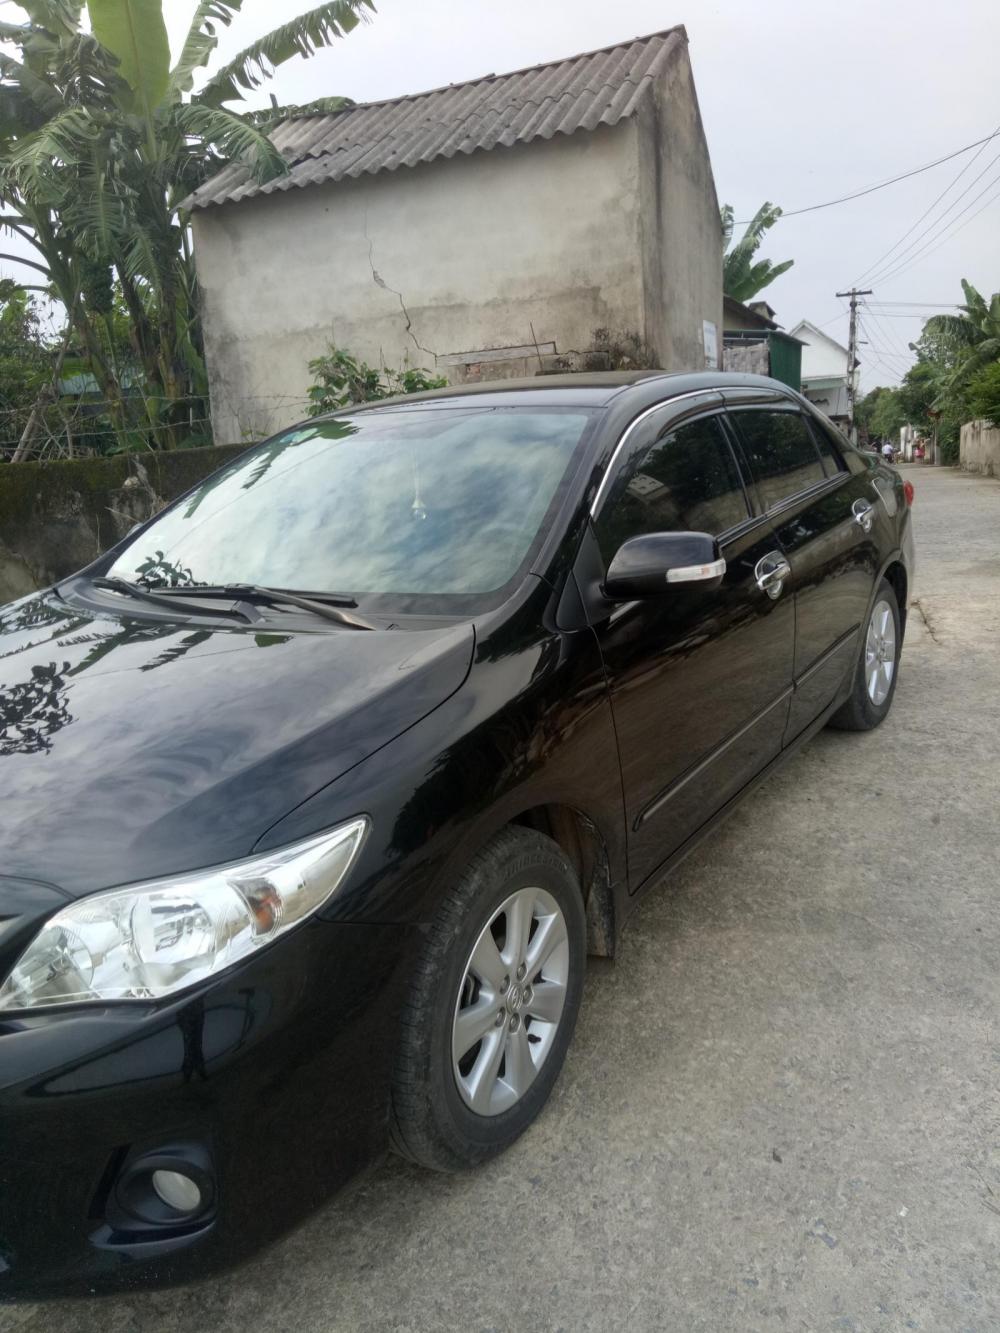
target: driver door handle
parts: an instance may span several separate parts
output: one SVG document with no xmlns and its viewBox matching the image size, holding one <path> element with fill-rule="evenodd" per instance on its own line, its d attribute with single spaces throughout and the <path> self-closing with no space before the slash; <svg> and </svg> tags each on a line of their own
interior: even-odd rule
<svg viewBox="0 0 1000 1333">
<path fill-rule="evenodd" d="M 755 566 L 754 573 L 758 588 L 774 600 L 780 596 L 783 588 L 783 582 L 791 573 L 791 567 L 788 561 L 780 551 L 771 551 L 761 558 Z"/>
<path fill-rule="evenodd" d="M 852 512 L 854 519 L 866 533 L 871 530 L 875 516 L 873 506 L 863 498 L 859 498 L 852 504 Z"/>
</svg>

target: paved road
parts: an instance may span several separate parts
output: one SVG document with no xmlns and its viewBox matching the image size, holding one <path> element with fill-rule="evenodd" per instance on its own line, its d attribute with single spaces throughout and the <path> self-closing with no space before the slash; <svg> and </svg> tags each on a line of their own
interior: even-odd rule
<svg viewBox="0 0 1000 1333">
<path fill-rule="evenodd" d="M 0 1311 L 0 1328 L 25 1333 L 202 1333 L 470 1330 L 1000 1330 L 1000 1098 L 998 1094 L 998 775 L 1000 771 L 1000 482 L 913 466 L 920 584 L 893 714 L 868 737 L 825 732 L 758 793 L 638 912 L 616 964 L 593 964 L 578 1036 L 552 1103 L 540 1123 L 504 1159 L 467 1178 L 430 1177 L 393 1160 L 249 1268 L 210 1285 L 140 1298 Z"/>
</svg>

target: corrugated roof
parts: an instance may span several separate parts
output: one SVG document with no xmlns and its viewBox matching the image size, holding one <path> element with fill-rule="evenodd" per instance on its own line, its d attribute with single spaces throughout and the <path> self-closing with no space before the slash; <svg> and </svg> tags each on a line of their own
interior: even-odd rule
<svg viewBox="0 0 1000 1333">
<path fill-rule="evenodd" d="M 419 94 L 352 107 L 338 113 L 292 119 L 277 126 L 270 136 L 290 165 L 290 172 L 263 185 L 255 183 L 244 166 L 229 166 L 198 189 L 184 204 L 189 208 L 201 208 L 298 187 L 359 176 L 473 152 L 616 124 L 632 115 L 676 46 L 687 41 L 684 27 L 675 28 L 588 53 L 502 75 L 494 75 Z"/>
</svg>

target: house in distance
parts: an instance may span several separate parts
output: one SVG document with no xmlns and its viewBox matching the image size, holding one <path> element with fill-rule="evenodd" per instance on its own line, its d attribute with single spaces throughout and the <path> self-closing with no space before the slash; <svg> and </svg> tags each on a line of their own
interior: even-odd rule
<svg viewBox="0 0 1000 1333">
<path fill-rule="evenodd" d="M 722 244 L 718 204 L 683 28 L 677 28 L 532 68 L 280 124 L 272 136 L 290 166 L 287 174 L 261 186 L 241 166 L 229 166 L 190 197 L 216 441 L 223 442 L 269 433 L 304 416 L 310 360 L 327 352 L 331 342 L 373 365 L 425 367 L 455 383 L 601 365 L 602 346 L 620 339 L 649 364 L 677 371 L 719 366 L 722 347 Z"/>
<path fill-rule="evenodd" d="M 798 392 L 801 388 L 802 341 L 784 332 L 776 321 L 774 308 L 761 300 L 744 304 L 726 295 L 724 302 L 723 369 L 730 371 L 769 375 L 787 384 Z"/>
<path fill-rule="evenodd" d="M 802 343 L 801 369 L 803 394 L 838 425 L 846 429 L 848 425 L 848 349 L 818 327 L 807 320 L 801 320 L 791 331 L 791 335 Z"/>
</svg>

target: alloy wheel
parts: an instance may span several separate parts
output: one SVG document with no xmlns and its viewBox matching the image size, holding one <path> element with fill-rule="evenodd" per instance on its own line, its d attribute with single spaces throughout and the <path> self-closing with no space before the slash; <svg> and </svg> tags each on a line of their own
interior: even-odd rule
<svg viewBox="0 0 1000 1333">
<path fill-rule="evenodd" d="M 892 608 L 886 600 L 881 600 L 876 603 L 870 618 L 867 634 L 865 652 L 865 678 L 869 698 L 876 707 L 881 706 L 889 695 L 894 672 L 896 655 L 896 633 Z"/>
<path fill-rule="evenodd" d="M 455 1006 L 452 1037 L 453 1071 L 462 1100 L 475 1114 L 494 1117 L 513 1107 L 528 1091 L 550 1051 L 563 1014 L 569 977 L 570 949 L 566 921 L 556 899 L 539 887 L 521 888 L 505 900 L 485 924 L 467 961 Z"/>
</svg>

